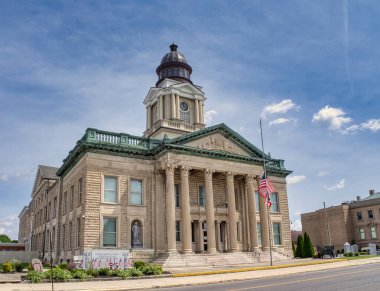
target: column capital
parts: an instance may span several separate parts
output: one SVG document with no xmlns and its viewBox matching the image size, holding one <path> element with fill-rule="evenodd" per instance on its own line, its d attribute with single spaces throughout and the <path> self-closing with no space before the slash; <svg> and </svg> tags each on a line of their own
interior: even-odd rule
<svg viewBox="0 0 380 291">
<path fill-rule="evenodd" d="M 249 183 L 253 183 L 256 178 L 256 176 L 252 174 L 246 174 L 246 182 Z"/>
<path fill-rule="evenodd" d="M 186 165 L 181 165 L 180 168 L 181 174 L 189 175 L 189 171 L 192 170 Z"/>
<path fill-rule="evenodd" d="M 233 180 L 234 179 L 235 173 L 234 173 L 230 171 L 228 171 L 227 173 L 226 171 L 226 175 L 227 181 L 228 179 Z"/>
<path fill-rule="evenodd" d="M 215 174 L 215 170 L 206 168 L 205 170 L 204 168 L 204 173 L 207 175 L 211 175 L 212 176 L 214 172 Z"/>
<path fill-rule="evenodd" d="M 168 164 L 165 166 L 166 174 L 167 175 L 174 175 L 175 166 L 172 164 Z"/>
</svg>

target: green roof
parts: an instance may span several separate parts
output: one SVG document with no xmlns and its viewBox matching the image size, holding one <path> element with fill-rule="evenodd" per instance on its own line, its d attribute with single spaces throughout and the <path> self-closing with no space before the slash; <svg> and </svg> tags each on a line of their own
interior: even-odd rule
<svg viewBox="0 0 380 291">
<path fill-rule="evenodd" d="M 268 172 L 272 175 L 285 176 L 292 172 L 284 168 L 284 160 L 274 159 L 260 150 L 226 125 L 222 123 L 213 126 L 207 127 L 192 133 L 186 134 L 176 138 L 171 139 L 165 138 L 161 140 L 150 138 L 139 137 L 123 133 L 117 133 L 88 128 L 83 136 L 69 153 L 67 157 L 63 160 L 63 164 L 57 172 L 57 176 L 64 176 L 80 159 L 86 152 L 92 152 L 112 155 L 132 157 L 142 159 L 149 159 L 153 160 L 167 152 L 181 153 L 198 156 L 216 159 L 228 160 L 253 164 L 262 164 L 265 157 Z M 187 143 L 215 133 L 219 133 L 231 140 L 248 154 L 248 156 L 236 154 L 220 150 L 197 148 L 186 145 Z"/>
</svg>

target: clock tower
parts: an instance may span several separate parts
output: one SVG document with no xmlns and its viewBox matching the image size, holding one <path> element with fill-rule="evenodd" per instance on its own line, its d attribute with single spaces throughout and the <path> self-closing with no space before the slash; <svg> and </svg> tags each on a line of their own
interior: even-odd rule
<svg viewBox="0 0 380 291">
<path fill-rule="evenodd" d="M 192 68 L 187 62 L 183 54 L 177 50 L 178 46 L 173 43 L 170 47 L 170 51 L 162 59 L 161 64 L 157 67 L 156 72 L 158 76 L 158 80 L 155 87 L 152 87 L 145 98 L 144 103 L 146 107 L 146 130 L 143 136 L 163 139 L 165 135 L 170 138 L 174 138 L 184 134 L 193 132 L 205 127 L 204 120 L 204 104 L 205 98 L 201 86 L 194 85 L 190 78 L 192 72 Z"/>
</svg>

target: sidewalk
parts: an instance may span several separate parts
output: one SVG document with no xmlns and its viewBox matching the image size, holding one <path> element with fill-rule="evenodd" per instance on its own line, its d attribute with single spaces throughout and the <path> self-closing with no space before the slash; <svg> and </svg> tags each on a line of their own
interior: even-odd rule
<svg viewBox="0 0 380 291">
<path fill-rule="evenodd" d="M 127 290 L 144 289 L 165 287 L 216 283 L 228 281 L 242 280 L 287 275 L 291 274 L 314 271 L 331 269 L 373 263 L 380 263 L 380 257 L 347 261 L 340 261 L 323 264 L 318 264 L 303 266 L 279 265 L 272 269 L 220 274 L 209 275 L 189 276 L 169 278 L 140 279 L 136 280 L 105 281 L 91 282 L 54 283 L 54 291 L 70 291 L 74 290 L 81 291 L 92 291 Z M 21 291 L 25 290 L 46 291 L 51 290 L 51 284 L 45 283 L 43 284 L 6 284 L 0 285 L 0 291 Z"/>
</svg>

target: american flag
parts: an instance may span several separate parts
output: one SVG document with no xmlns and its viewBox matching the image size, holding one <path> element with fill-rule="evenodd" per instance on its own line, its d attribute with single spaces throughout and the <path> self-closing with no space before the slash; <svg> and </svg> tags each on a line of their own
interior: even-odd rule
<svg viewBox="0 0 380 291">
<path fill-rule="evenodd" d="M 270 194 L 274 192 L 274 189 L 268 177 L 266 177 L 265 172 L 264 175 L 262 177 L 259 188 L 259 194 L 263 197 L 264 197 L 269 208 L 270 208 L 272 204 L 270 200 Z"/>
</svg>

